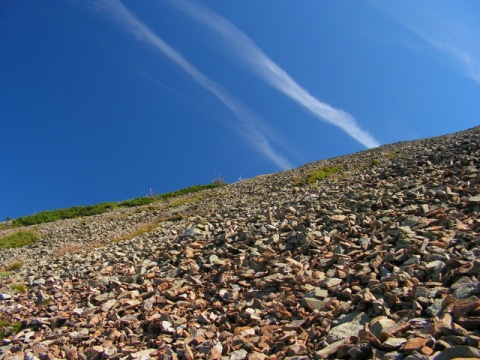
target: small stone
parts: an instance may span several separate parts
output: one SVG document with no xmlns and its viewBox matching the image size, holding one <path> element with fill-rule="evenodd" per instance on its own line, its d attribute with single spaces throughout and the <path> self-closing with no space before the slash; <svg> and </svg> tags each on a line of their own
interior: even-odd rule
<svg viewBox="0 0 480 360">
<path fill-rule="evenodd" d="M 480 351 L 479 349 L 467 346 L 455 346 L 448 348 L 444 349 L 441 351 L 434 354 L 431 358 L 431 360 L 449 360 L 457 358 L 475 358 L 480 359 Z"/>
<path fill-rule="evenodd" d="M 480 203 L 480 195 L 476 195 L 478 196 L 474 196 L 469 198 L 469 202 L 474 203 Z"/>
<path fill-rule="evenodd" d="M 451 286 L 450 289 L 453 290 L 452 297 L 455 299 L 464 299 L 468 298 L 471 294 L 477 291 L 478 281 L 473 281 L 469 278 L 467 277 L 463 277 L 460 279 Z"/>
<path fill-rule="evenodd" d="M 324 281 L 323 284 L 325 287 L 330 288 L 341 284 L 343 280 L 339 278 L 329 278 Z"/>
<path fill-rule="evenodd" d="M 115 299 L 110 299 L 101 305 L 101 307 L 100 307 L 103 312 L 107 312 L 115 305 L 116 301 Z"/>
<path fill-rule="evenodd" d="M 417 351 L 421 349 L 422 347 L 426 345 L 426 343 L 430 340 L 423 338 L 416 337 L 409 339 L 405 344 L 403 348 L 404 351 Z"/>
<path fill-rule="evenodd" d="M 370 322 L 369 327 L 371 332 L 372 332 L 377 338 L 379 335 L 382 331 L 386 331 L 388 328 L 393 327 L 396 323 L 395 321 L 390 319 L 386 316 L 380 316 L 375 318 Z"/>
<path fill-rule="evenodd" d="M 33 284 L 34 286 L 43 285 L 46 283 L 46 280 L 42 278 L 37 278 L 39 279 L 35 279 L 33 282 Z"/>
<path fill-rule="evenodd" d="M 248 360 L 264 360 L 268 358 L 268 356 L 262 353 L 256 352 L 252 352 L 254 353 L 249 354 Z"/>
<path fill-rule="evenodd" d="M 316 357 L 320 359 L 326 359 L 335 354 L 339 349 L 341 347 L 345 344 L 346 344 L 348 340 L 344 339 L 334 342 L 322 349 L 317 351 L 315 354 Z"/>
<path fill-rule="evenodd" d="M 174 333 L 175 331 L 171 322 L 167 321 L 161 321 L 161 328 L 162 332 L 167 333 Z"/>
<path fill-rule="evenodd" d="M 407 342 L 407 339 L 403 338 L 390 337 L 381 344 L 382 347 L 388 349 L 396 349 L 403 345 L 403 344 Z"/>
<path fill-rule="evenodd" d="M 460 318 L 461 317 L 466 315 L 472 310 L 478 307 L 480 307 L 480 299 L 475 296 L 472 296 L 469 298 L 457 301 L 453 306 L 452 311 L 452 315 L 455 320 Z"/>
<path fill-rule="evenodd" d="M 317 310 L 320 311 L 324 309 L 329 299 L 320 300 L 315 298 L 312 298 L 304 297 L 303 300 L 304 305 L 310 310 L 313 311 Z"/>
<path fill-rule="evenodd" d="M 235 351 L 230 355 L 229 360 L 242 360 L 247 358 L 248 353 L 247 351 L 243 349 L 240 349 Z"/>
<path fill-rule="evenodd" d="M 352 336 L 356 336 L 364 327 L 371 319 L 368 315 L 362 312 L 356 311 L 358 312 L 353 312 L 345 316 L 340 320 L 340 324 L 331 328 L 328 334 L 326 339 L 328 343 L 332 343 L 344 339 L 348 339 Z"/>
<path fill-rule="evenodd" d="M 0 293 L 0 300 L 9 300 L 13 297 L 9 294 L 3 293 Z"/>
</svg>

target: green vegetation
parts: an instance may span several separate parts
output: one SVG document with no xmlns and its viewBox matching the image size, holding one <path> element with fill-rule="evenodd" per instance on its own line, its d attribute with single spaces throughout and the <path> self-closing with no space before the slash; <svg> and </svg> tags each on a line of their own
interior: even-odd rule
<svg viewBox="0 0 480 360">
<path fill-rule="evenodd" d="M 31 225 L 44 223 L 51 222 L 63 219 L 67 219 L 84 216 L 89 216 L 103 213 L 116 207 L 115 203 L 104 202 L 99 204 L 90 206 L 75 206 L 70 208 L 54 210 L 47 210 L 36 214 L 18 218 L 12 221 L 12 226 L 27 226 Z"/>
<path fill-rule="evenodd" d="M 154 231 L 157 227 L 159 223 L 161 220 L 145 224 L 130 233 L 120 237 L 113 240 L 111 241 L 115 243 L 126 240 L 130 240 L 145 233 Z"/>
<path fill-rule="evenodd" d="M 6 336 L 10 335 L 11 334 L 17 334 L 21 329 L 23 325 L 23 323 L 22 322 L 18 322 L 12 323 L 6 320 L 0 319 L 0 340 L 1 340 Z"/>
<path fill-rule="evenodd" d="M 86 216 L 90 216 L 104 213 L 119 207 L 132 207 L 146 205 L 156 201 L 168 199 L 213 188 L 224 186 L 224 183 L 211 183 L 213 184 L 197 185 L 179 190 L 149 197 L 145 197 L 137 198 L 120 202 L 104 202 L 96 205 L 84 206 L 76 206 L 69 208 L 54 210 L 47 210 L 36 214 L 18 218 L 12 221 L 12 227 L 26 226 L 56 221 L 63 219 L 68 219 Z"/>
<path fill-rule="evenodd" d="M 198 192 L 204 190 L 216 188 L 221 187 L 227 185 L 224 183 L 211 183 L 213 184 L 197 185 L 189 187 L 179 190 L 173 192 L 169 192 L 164 194 L 156 195 L 155 197 L 156 199 L 165 200 L 176 197 L 189 194 Z"/>
<path fill-rule="evenodd" d="M 179 221 L 183 220 L 185 217 L 181 214 L 177 214 L 173 215 L 166 219 L 166 221 L 173 221 L 171 222 Z"/>
<path fill-rule="evenodd" d="M 11 271 L 0 271 L 0 278 L 5 278 L 9 277 L 12 273 Z"/>
<path fill-rule="evenodd" d="M 177 213 L 167 218 L 161 217 L 152 222 L 144 224 L 137 229 L 129 233 L 117 238 L 112 240 L 113 244 L 119 242 L 126 240 L 130 240 L 143 234 L 155 231 L 163 221 L 180 221 L 184 219 L 184 215 Z"/>
<path fill-rule="evenodd" d="M 341 166 L 325 166 L 327 167 L 322 167 L 318 169 L 312 170 L 305 176 L 301 179 L 296 179 L 295 181 L 295 185 L 303 185 L 315 183 L 317 181 L 325 178 L 331 175 L 339 172 L 342 170 Z"/>
<path fill-rule="evenodd" d="M 380 162 L 379 159 L 375 158 L 371 160 L 370 165 L 373 166 L 378 166 Z"/>
<path fill-rule="evenodd" d="M 10 287 L 13 291 L 14 290 L 21 292 L 25 291 L 27 288 L 27 286 L 25 284 L 21 283 L 14 283 L 10 285 Z"/>
<path fill-rule="evenodd" d="M 171 203 L 169 204 L 168 208 L 181 206 L 183 205 L 197 202 L 204 199 L 212 197 L 214 195 L 208 194 L 199 194 L 192 197 L 189 197 L 175 200 Z"/>
<path fill-rule="evenodd" d="M 398 156 L 403 154 L 403 152 L 402 150 L 398 150 L 394 152 L 390 151 L 384 153 L 384 156 L 387 158 L 392 159 Z"/>
<path fill-rule="evenodd" d="M 2 238 L 0 238 L 0 248 L 16 248 L 24 246 L 33 244 L 35 242 L 39 239 L 38 235 L 32 232 L 20 231 Z"/>
<path fill-rule="evenodd" d="M 8 272 L 19 269 L 24 264 L 21 261 L 15 260 L 3 269 L 2 270 L 2 271 L 6 271 Z"/>
</svg>

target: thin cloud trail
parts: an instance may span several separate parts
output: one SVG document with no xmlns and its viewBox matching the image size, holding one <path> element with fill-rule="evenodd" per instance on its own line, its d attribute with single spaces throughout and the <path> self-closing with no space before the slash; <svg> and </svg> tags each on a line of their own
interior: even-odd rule
<svg viewBox="0 0 480 360">
<path fill-rule="evenodd" d="M 397 2 L 374 0 L 370 0 L 369 3 L 387 15 L 438 51 L 444 55 L 454 69 L 480 85 L 480 49 L 478 42 L 480 31 L 478 10 L 466 2 L 436 1 L 405 1 Z"/>
<path fill-rule="evenodd" d="M 171 60 L 199 84 L 214 95 L 228 108 L 234 113 L 241 122 L 242 126 L 241 135 L 249 141 L 250 145 L 283 170 L 290 169 L 294 167 L 292 163 L 274 150 L 266 137 L 258 130 L 257 125 L 259 121 L 247 108 L 242 105 L 235 99 L 222 87 L 217 83 L 207 77 L 186 60 L 183 56 L 158 36 L 125 7 L 121 1 L 117 0 L 101 0 L 94 3 L 96 10 L 107 14 L 113 18 L 127 31 L 139 40 L 145 42 L 161 52 Z"/>
<path fill-rule="evenodd" d="M 206 7 L 195 4 L 189 1 L 181 0 L 172 0 L 170 3 L 190 16 L 214 30 L 218 33 L 225 39 L 229 46 L 235 50 L 237 55 L 243 58 L 252 71 L 272 86 L 288 96 L 305 108 L 318 118 L 332 125 L 339 127 L 356 140 L 368 148 L 376 147 L 381 144 L 368 132 L 360 128 L 353 116 L 340 109 L 336 109 L 325 103 L 318 100 L 304 89 L 273 61 L 245 34 L 237 28 L 230 22 Z"/>
</svg>

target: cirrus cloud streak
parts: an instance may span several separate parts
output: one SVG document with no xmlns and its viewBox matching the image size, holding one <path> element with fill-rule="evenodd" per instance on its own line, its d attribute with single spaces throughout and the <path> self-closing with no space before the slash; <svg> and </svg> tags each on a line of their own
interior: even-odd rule
<svg viewBox="0 0 480 360">
<path fill-rule="evenodd" d="M 196 20 L 217 32 L 222 37 L 231 49 L 235 51 L 236 55 L 243 59 L 250 69 L 266 82 L 275 88 L 288 96 L 310 112 L 316 117 L 323 121 L 340 128 L 353 138 L 368 148 L 376 147 L 381 144 L 368 132 L 360 128 L 353 116 L 340 109 L 336 109 L 329 105 L 318 100 L 302 87 L 285 71 L 272 60 L 245 34 L 237 28 L 229 21 L 205 7 L 189 1 L 181 0 L 169 1 L 174 6 L 181 10 Z"/>
<path fill-rule="evenodd" d="M 260 128 L 265 128 L 265 124 L 262 124 L 258 117 L 254 114 L 231 95 L 220 85 L 206 76 L 196 68 L 177 51 L 156 34 L 125 7 L 121 1 L 117 0 L 100 0 L 93 3 L 96 10 L 108 15 L 114 19 L 121 27 L 132 35 L 138 40 L 146 43 L 153 47 L 171 60 L 200 85 L 219 99 L 240 121 L 241 126 L 239 127 L 234 124 L 235 128 L 239 130 L 242 136 L 247 140 L 249 144 L 264 156 L 283 170 L 293 168 L 293 164 L 283 156 L 273 149 L 269 141 L 264 135 Z"/>
</svg>

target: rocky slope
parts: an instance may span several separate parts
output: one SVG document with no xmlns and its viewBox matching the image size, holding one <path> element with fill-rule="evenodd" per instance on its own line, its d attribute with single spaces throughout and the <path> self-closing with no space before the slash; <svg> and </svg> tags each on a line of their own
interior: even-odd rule
<svg viewBox="0 0 480 360">
<path fill-rule="evenodd" d="M 259 177 L 167 202 L 80 219 L 67 220 L 32 227 L 43 239 L 26 248 L 0 250 L 0 262 L 5 265 L 18 258 L 24 265 L 0 280 L 0 316 L 5 332 L 0 348 L 0 359 L 316 359 L 336 358 L 355 359 L 427 359 L 480 358 L 480 235 L 480 171 L 480 126 L 463 132 L 430 139 L 393 144 L 347 156 L 317 162 L 289 171 Z M 299 185 L 313 170 L 338 165 L 341 171 L 310 184 Z M 25 291 L 12 290 L 14 282 L 28 285 Z"/>
</svg>

